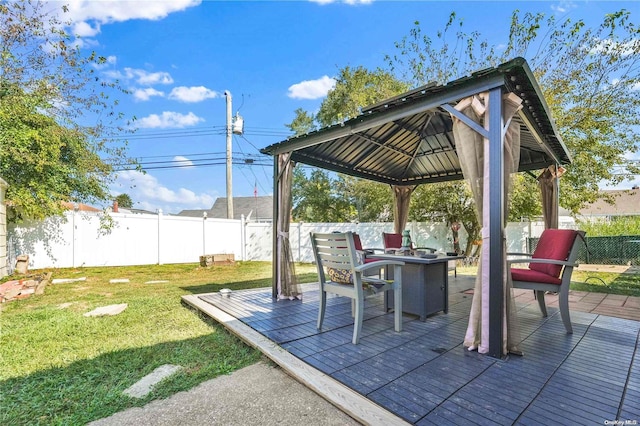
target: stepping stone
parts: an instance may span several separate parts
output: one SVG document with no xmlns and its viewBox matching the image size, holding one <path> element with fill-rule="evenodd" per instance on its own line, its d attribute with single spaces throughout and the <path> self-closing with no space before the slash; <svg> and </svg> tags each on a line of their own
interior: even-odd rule
<svg viewBox="0 0 640 426">
<path fill-rule="evenodd" d="M 85 281 L 86 279 L 86 277 L 79 277 L 81 278 L 70 279 L 64 278 L 66 279 L 54 279 L 50 282 L 52 282 L 52 284 L 57 284 L 74 282 Z"/>
<path fill-rule="evenodd" d="M 108 315 L 111 316 L 119 314 L 125 310 L 129 305 L 125 303 L 123 304 L 110 305 L 97 308 L 92 311 L 88 312 L 83 315 L 86 317 L 104 316 Z"/>
<path fill-rule="evenodd" d="M 167 280 L 151 280 L 153 281 L 148 281 L 144 283 L 146 284 L 150 284 L 165 283 L 170 282 Z"/>
<path fill-rule="evenodd" d="M 60 304 L 57 306 L 59 310 L 60 309 L 65 309 L 73 305 L 73 302 L 67 302 Z"/>
<path fill-rule="evenodd" d="M 124 394 L 134 398 L 143 398 L 151 392 L 154 386 L 164 379 L 180 371 L 184 367 L 177 365 L 166 364 L 157 368 L 152 372 L 141 379 L 123 392 Z"/>
<path fill-rule="evenodd" d="M 110 279 L 109 283 L 128 283 L 131 281 L 128 279 Z"/>
</svg>

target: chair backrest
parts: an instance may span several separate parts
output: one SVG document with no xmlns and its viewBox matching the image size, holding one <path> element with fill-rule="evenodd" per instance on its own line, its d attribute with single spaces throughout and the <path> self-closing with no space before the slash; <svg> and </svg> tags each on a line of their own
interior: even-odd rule
<svg viewBox="0 0 640 426">
<path fill-rule="evenodd" d="M 355 250 L 362 251 L 363 249 L 361 240 L 358 233 L 353 233 L 354 246 Z"/>
<path fill-rule="evenodd" d="M 550 259 L 564 261 L 568 261 L 573 249 L 577 242 L 576 240 L 578 235 L 581 231 L 566 229 L 545 229 L 542 234 L 534 252 L 531 258 Z M 546 274 L 558 278 L 562 270 L 562 265 L 557 265 L 537 263 L 531 263 L 529 268 Z M 577 249 L 575 251 L 577 256 Z"/>
<path fill-rule="evenodd" d="M 402 235 L 397 233 L 386 233 L 382 232 L 383 241 L 383 245 L 384 249 L 394 248 L 395 249 L 400 249 L 402 245 Z"/>
<path fill-rule="evenodd" d="M 325 273 L 325 268 L 337 271 L 345 271 L 345 273 L 352 273 L 354 268 L 358 263 L 353 233 L 347 232 L 345 233 L 311 233 L 310 237 L 312 245 L 314 257 L 321 282 L 326 282 Z"/>
</svg>

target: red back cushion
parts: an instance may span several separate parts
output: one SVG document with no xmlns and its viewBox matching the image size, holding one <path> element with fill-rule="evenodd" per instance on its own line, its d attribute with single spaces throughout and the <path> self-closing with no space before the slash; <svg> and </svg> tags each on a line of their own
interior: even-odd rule
<svg viewBox="0 0 640 426">
<path fill-rule="evenodd" d="M 543 232 L 536 248 L 531 258 L 550 259 L 565 261 L 568 259 L 570 251 L 577 235 L 577 231 L 564 229 L 546 229 Z M 556 265 L 536 263 L 531 263 L 529 269 L 544 273 L 554 277 L 559 277 L 562 269 L 562 265 Z"/>
<path fill-rule="evenodd" d="M 399 249 L 402 245 L 402 236 L 401 234 L 391 233 L 383 233 L 383 239 L 384 247 L 387 248 L 397 248 Z"/>
<path fill-rule="evenodd" d="M 355 250 L 363 250 L 361 240 L 358 234 L 357 233 L 353 233 L 354 244 Z"/>
</svg>

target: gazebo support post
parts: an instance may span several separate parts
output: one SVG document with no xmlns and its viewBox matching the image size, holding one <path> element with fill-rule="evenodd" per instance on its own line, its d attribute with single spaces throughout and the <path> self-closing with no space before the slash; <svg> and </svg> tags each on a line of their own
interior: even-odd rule
<svg viewBox="0 0 640 426">
<path fill-rule="evenodd" d="M 272 296 L 276 300 L 278 296 L 278 280 L 279 268 L 277 239 L 279 211 L 279 202 L 278 202 L 280 195 L 278 182 L 280 178 L 278 163 L 279 155 L 273 155 L 274 163 L 273 175 L 274 179 L 273 189 L 274 193 L 273 200 L 273 212 L 272 231 L 273 235 L 272 242 Z"/>
<path fill-rule="evenodd" d="M 484 199 L 485 205 L 488 209 L 489 219 L 489 302 L 489 355 L 495 358 L 502 358 L 503 336 L 504 303 L 503 272 L 504 256 L 502 240 L 503 238 L 505 189 L 504 184 L 504 158 L 502 112 L 502 88 L 493 88 L 489 93 L 489 199 Z"/>
</svg>

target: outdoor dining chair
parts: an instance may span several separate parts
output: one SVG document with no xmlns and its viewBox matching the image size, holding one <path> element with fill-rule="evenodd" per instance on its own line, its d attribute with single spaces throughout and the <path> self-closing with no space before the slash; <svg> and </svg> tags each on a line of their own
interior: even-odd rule
<svg viewBox="0 0 640 426">
<path fill-rule="evenodd" d="M 387 233 L 383 232 L 382 235 L 383 240 L 383 244 L 385 251 L 388 249 L 400 249 L 402 245 L 402 234 L 396 233 Z M 426 250 L 432 253 L 436 252 L 437 249 L 429 247 L 416 247 L 412 240 L 411 250 Z"/>
<path fill-rule="evenodd" d="M 352 231 L 344 233 L 311 233 L 310 236 L 319 279 L 320 301 L 317 326 L 318 330 L 322 330 L 327 301 L 327 292 L 352 299 L 352 315 L 354 319 L 353 344 L 359 343 L 362 326 L 365 298 L 386 291 L 394 291 L 394 329 L 399 333 L 402 329 L 402 295 L 401 268 L 404 262 L 391 260 L 384 260 L 365 263 L 356 250 Z M 394 280 L 386 280 L 365 276 L 365 272 L 370 269 L 380 269 L 388 264 L 394 267 Z"/>
<path fill-rule="evenodd" d="M 545 292 L 559 292 L 559 307 L 562 320 L 568 334 L 572 334 L 572 328 L 569 311 L 568 296 L 571 277 L 579 250 L 579 240 L 583 240 L 586 232 L 566 229 L 545 229 L 542 234 L 535 249 L 533 254 L 521 253 L 508 253 L 509 256 L 527 256 L 508 260 L 509 266 L 518 263 L 529 263 L 529 268 L 510 268 L 513 281 L 513 288 L 528 289 L 534 290 L 542 315 L 547 318 L 547 311 L 545 301 Z"/>
</svg>

